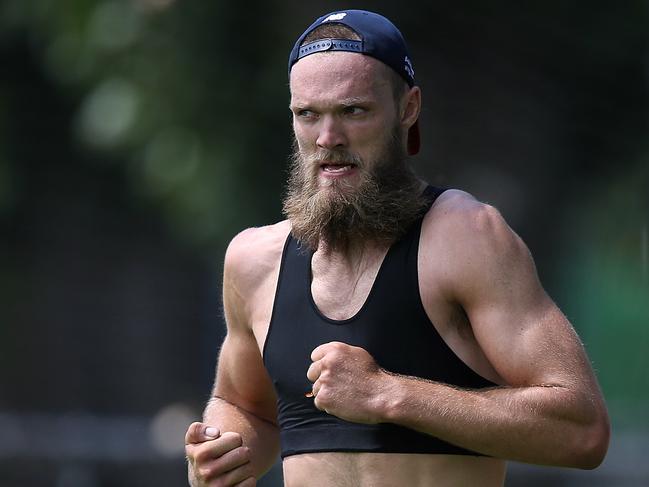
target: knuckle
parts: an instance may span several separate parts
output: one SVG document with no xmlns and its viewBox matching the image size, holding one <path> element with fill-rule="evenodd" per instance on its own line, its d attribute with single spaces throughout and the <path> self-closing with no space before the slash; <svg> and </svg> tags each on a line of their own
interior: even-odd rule
<svg viewBox="0 0 649 487">
<path fill-rule="evenodd" d="M 192 422 L 188 427 L 185 436 L 185 440 L 186 444 L 191 443 L 195 441 L 198 435 L 198 430 L 202 425 L 202 423 L 198 422 Z"/>
<path fill-rule="evenodd" d="M 204 463 L 211 459 L 212 455 L 210 450 L 206 448 L 202 448 L 202 449 L 195 450 L 193 454 L 193 457 L 196 463 Z"/>
<path fill-rule="evenodd" d="M 246 464 L 250 465 L 249 464 L 250 458 L 249 449 L 245 447 L 239 447 L 226 454 L 221 458 L 219 463 L 224 471 L 229 471 L 240 467 L 245 468 Z"/>
<path fill-rule="evenodd" d="M 325 407 L 331 406 L 331 395 L 327 388 L 321 388 L 316 397 L 316 406 L 320 409 L 324 410 Z"/>
<path fill-rule="evenodd" d="M 191 448 L 186 448 L 187 457 L 194 463 L 203 463 L 209 461 L 212 457 L 210 449 L 203 445 L 198 445 L 200 446 L 195 446 Z"/>
<path fill-rule="evenodd" d="M 233 448 L 235 448 L 242 445 L 243 443 L 243 439 L 241 435 L 239 433 L 235 432 L 227 432 L 223 434 L 221 438 L 224 440 L 226 440 L 229 445 L 234 445 Z"/>
<path fill-rule="evenodd" d="M 327 368 L 323 369 L 318 379 L 320 383 L 324 386 L 328 383 L 332 373 L 331 369 Z"/>
<path fill-rule="evenodd" d="M 244 446 L 243 446 L 239 448 L 238 454 L 240 459 L 244 461 L 246 461 L 250 460 L 251 456 L 251 452 L 249 448 Z"/>
<path fill-rule="evenodd" d="M 185 445 L 185 454 L 188 460 L 193 460 L 194 458 L 194 448 L 193 448 L 189 445 Z"/>
<path fill-rule="evenodd" d="M 314 401 L 314 405 L 317 409 L 322 410 L 324 409 L 323 401 L 322 400 L 319 395 L 318 395 Z"/>
<path fill-rule="evenodd" d="M 208 480 L 209 480 L 212 475 L 213 471 L 212 470 L 209 466 L 200 466 L 196 469 L 195 470 L 195 474 L 198 479 L 203 481 Z"/>
</svg>

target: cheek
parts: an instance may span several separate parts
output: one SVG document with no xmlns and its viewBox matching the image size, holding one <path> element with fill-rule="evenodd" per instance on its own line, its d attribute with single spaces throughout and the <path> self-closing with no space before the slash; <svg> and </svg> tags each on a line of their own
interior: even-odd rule
<svg viewBox="0 0 649 487">
<path fill-rule="evenodd" d="M 294 124 L 293 127 L 294 134 L 300 150 L 309 149 L 315 145 L 315 140 L 310 130 L 299 124 Z"/>
<path fill-rule="evenodd" d="M 372 123 L 364 124 L 360 124 L 354 127 L 354 130 L 350 131 L 350 141 L 360 149 L 365 152 L 372 153 L 379 149 L 391 132 L 387 127 L 388 123 L 376 120 Z"/>
</svg>

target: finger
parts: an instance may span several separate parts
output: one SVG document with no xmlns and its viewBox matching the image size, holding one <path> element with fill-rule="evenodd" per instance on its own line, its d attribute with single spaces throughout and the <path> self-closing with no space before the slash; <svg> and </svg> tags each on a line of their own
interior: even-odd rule
<svg viewBox="0 0 649 487">
<path fill-rule="evenodd" d="M 250 477 L 239 484 L 238 483 L 236 487 L 255 487 L 257 486 L 256 479 L 255 477 Z"/>
<path fill-rule="evenodd" d="M 321 365 L 322 365 L 320 361 L 317 361 L 312 363 L 309 367 L 307 371 L 307 379 L 312 383 L 316 381 L 319 377 L 321 373 Z"/>
<path fill-rule="evenodd" d="M 209 465 L 215 477 L 220 477 L 225 485 L 233 485 L 244 480 L 253 475 L 252 467 L 250 460 L 251 456 L 248 447 L 240 447 L 226 453 Z"/>
<path fill-rule="evenodd" d="M 247 464 L 243 466 L 227 473 L 218 479 L 222 482 L 217 485 L 233 485 L 256 486 L 256 480 L 252 472 L 252 468 L 250 464 Z M 254 481 L 251 484 L 250 480 Z"/>
<path fill-rule="evenodd" d="M 330 342 L 322 344 L 317 347 L 312 351 L 311 355 L 311 359 L 314 363 L 322 358 L 333 348 L 340 345 L 344 345 L 342 342 Z"/>
<path fill-rule="evenodd" d="M 200 443 L 214 439 L 218 437 L 220 432 L 219 432 L 218 428 L 213 427 L 201 422 L 194 422 L 188 427 L 185 438 L 185 445 Z"/>
<path fill-rule="evenodd" d="M 202 462 L 206 462 L 216 458 L 218 458 L 231 451 L 242 446 L 243 442 L 241 435 L 234 432 L 225 432 L 218 438 L 202 445 L 199 452 L 198 450 L 194 455 L 197 461 Z"/>
<path fill-rule="evenodd" d="M 235 487 L 256 487 L 256 478 L 254 477 L 249 477 L 238 484 L 237 483 Z"/>
<path fill-rule="evenodd" d="M 314 405 L 317 409 L 325 412 L 328 413 L 327 409 L 325 404 L 323 404 L 323 398 L 322 396 L 318 396 L 318 391 L 316 391 L 314 397 Z"/>
<path fill-rule="evenodd" d="M 231 450 L 242 446 L 242 441 L 241 437 L 238 433 L 226 432 L 218 438 L 200 444 L 186 445 L 186 451 L 187 455 L 191 462 L 198 465 L 204 466 L 209 464 Z"/>
<path fill-rule="evenodd" d="M 226 472 L 225 473 L 220 465 L 213 464 L 205 464 L 196 469 L 196 478 L 200 481 L 200 485 L 219 486 L 232 486 L 237 485 L 241 482 L 251 477 L 254 478 L 251 463 L 249 462 Z"/>
</svg>

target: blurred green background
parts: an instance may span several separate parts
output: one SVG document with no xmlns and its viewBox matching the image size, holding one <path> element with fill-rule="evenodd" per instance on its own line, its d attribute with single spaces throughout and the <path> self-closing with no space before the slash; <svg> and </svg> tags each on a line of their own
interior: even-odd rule
<svg viewBox="0 0 649 487">
<path fill-rule="evenodd" d="M 187 424 L 199 416 L 209 392 L 223 327 L 220 306 L 220 276 L 224 248 L 238 230 L 279 220 L 290 142 L 286 59 L 294 40 L 315 17 L 338 8 L 369 8 L 392 18 L 407 38 L 424 99 L 422 153 L 413 161 L 416 171 L 434 184 L 460 187 L 497 206 L 533 251 L 543 283 L 577 328 L 598 374 L 613 420 L 611 451 L 601 468 L 589 472 L 512 464 L 507 485 L 649 486 L 649 467 L 644 457 L 649 445 L 649 92 L 648 6 L 646 1 L 496 2 L 329 2 L 130 0 L 5 0 L 0 3 L 0 486 L 177 486 L 186 483 L 182 439 Z M 279 485 L 277 468 L 260 485 Z"/>
</svg>

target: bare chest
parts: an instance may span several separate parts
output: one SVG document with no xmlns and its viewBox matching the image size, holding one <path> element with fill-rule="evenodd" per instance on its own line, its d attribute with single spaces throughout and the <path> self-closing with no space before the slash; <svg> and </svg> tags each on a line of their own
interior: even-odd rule
<svg viewBox="0 0 649 487">
<path fill-rule="evenodd" d="M 314 303 L 322 314 L 333 320 L 346 320 L 356 315 L 364 305 L 372 289 L 378 271 L 378 267 L 356 276 L 338 274 L 345 277 L 338 277 L 333 273 L 328 272 L 324 275 L 314 275 L 311 285 L 311 293 Z"/>
</svg>

